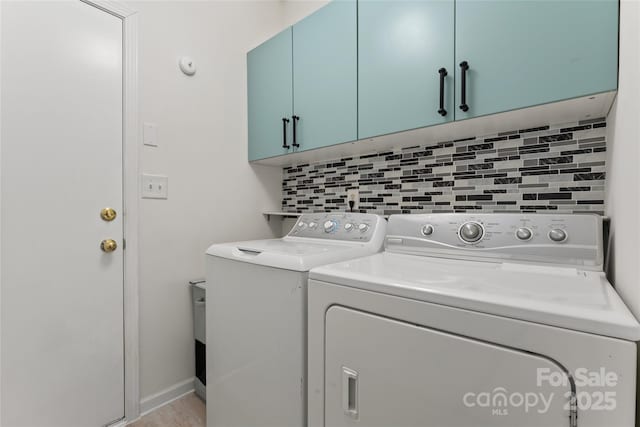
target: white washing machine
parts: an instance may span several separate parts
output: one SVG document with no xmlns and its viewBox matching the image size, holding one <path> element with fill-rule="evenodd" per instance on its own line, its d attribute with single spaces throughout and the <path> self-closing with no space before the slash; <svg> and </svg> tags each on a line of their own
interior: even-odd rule
<svg viewBox="0 0 640 427">
<path fill-rule="evenodd" d="M 596 215 L 436 214 L 392 216 L 389 221 L 384 253 L 312 269 L 309 282 L 308 391 L 309 427 L 372 426 L 388 427 L 633 427 L 636 397 L 636 341 L 640 340 L 640 326 L 602 273 L 602 219 Z"/>
<path fill-rule="evenodd" d="M 307 292 L 308 270 L 317 266 L 376 253 L 382 249 L 387 222 L 379 215 L 352 213 L 303 214 L 288 235 L 281 239 L 260 240 L 213 245 L 207 250 L 207 268 L 207 426 L 212 427 L 300 427 L 306 424 L 306 345 Z"/>
</svg>

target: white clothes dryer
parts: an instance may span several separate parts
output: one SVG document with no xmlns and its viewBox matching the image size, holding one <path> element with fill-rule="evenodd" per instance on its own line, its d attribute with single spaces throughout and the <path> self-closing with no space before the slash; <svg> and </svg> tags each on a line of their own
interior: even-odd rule
<svg viewBox="0 0 640 427">
<path fill-rule="evenodd" d="M 640 326 L 602 273 L 602 218 L 595 215 L 495 214 L 392 215 L 383 253 L 312 269 L 309 284 L 309 426 L 418 427 L 634 427 L 636 392 L 636 341 L 640 340 Z"/>
</svg>

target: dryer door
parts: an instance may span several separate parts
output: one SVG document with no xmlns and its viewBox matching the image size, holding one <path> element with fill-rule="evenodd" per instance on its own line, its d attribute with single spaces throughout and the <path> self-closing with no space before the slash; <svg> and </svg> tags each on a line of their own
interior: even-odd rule
<svg viewBox="0 0 640 427">
<path fill-rule="evenodd" d="M 325 382 L 325 426 L 409 427 L 424 426 L 447 427 L 566 427 L 570 425 L 571 384 L 560 365 L 545 357 L 495 345 L 333 305 L 326 313 Z"/>
</svg>

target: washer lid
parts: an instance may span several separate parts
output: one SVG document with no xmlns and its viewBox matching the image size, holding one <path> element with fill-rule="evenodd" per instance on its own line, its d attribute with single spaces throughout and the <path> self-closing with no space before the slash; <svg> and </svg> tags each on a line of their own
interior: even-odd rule
<svg viewBox="0 0 640 427">
<path fill-rule="evenodd" d="M 316 268 L 309 273 L 311 279 L 397 296 L 408 298 L 579 331 L 640 342 L 640 325 L 627 308 L 601 272 L 582 271 L 577 269 L 523 264 L 462 261 L 384 252 L 363 258 Z"/>
<path fill-rule="evenodd" d="M 215 256 L 233 260 L 295 271 L 307 271 L 316 266 L 327 264 L 372 254 L 381 249 L 381 244 L 376 246 L 360 243 L 337 241 L 323 241 L 316 239 L 289 237 L 279 239 L 257 240 L 212 245 L 207 251 L 207 255 Z"/>
</svg>

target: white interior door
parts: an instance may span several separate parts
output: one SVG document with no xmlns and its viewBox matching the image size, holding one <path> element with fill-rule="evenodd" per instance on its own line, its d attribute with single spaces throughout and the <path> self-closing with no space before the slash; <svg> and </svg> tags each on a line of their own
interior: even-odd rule
<svg viewBox="0 0 640 427">
<path fill-rule="evenodd" d="M 102 426 L 124 416 L 123 342 L 123 235 L 122 208 L 123 24 L 121 19 L 80 1 L 2 1 L 1 6 L 1 266 L 1 386 L 3 427 Z M 106 207 L 114 208 L 118 216 L 111 222 L 101 219 L 101 210 Z M 114 252 L 101 251 L 101 241 L 112 238 L 119 246 Z"/>
<path fill-rule="evenodd" d="M 325 364 L 325 426 L 408 427 L 426 426 L 445 427 L 565 427 L 570 425 L 568 404 L 570 387 L 546 381 L 547 377 L 564 378 L 563 372 L 560 367 L 546 358 L 349 309 L 333 306 L 326 313 Z M 538 369 L 542 369 L 541 374 L 542 382 L 538 384 Z"/>
</svg>

